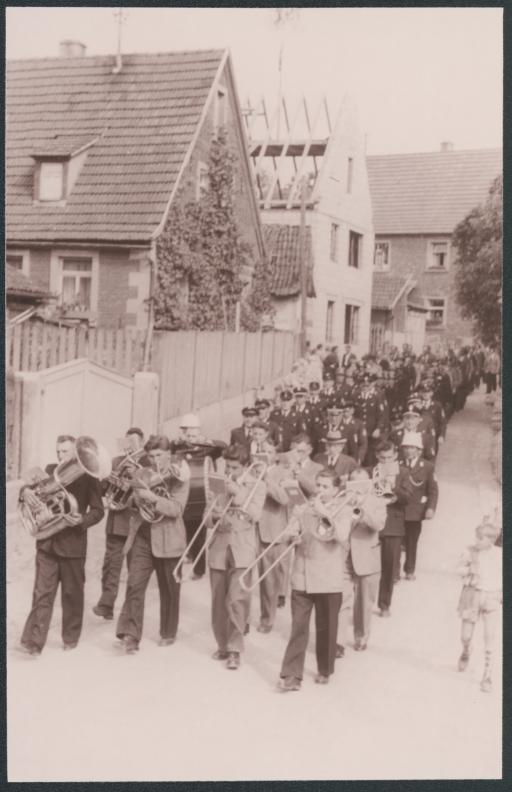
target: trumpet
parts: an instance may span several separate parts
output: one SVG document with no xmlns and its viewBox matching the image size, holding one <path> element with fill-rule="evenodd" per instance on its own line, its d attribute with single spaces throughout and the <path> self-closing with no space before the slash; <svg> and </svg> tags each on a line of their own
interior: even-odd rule
<svg viewBox="0 0 512 792">
<path fill-rule="evenodd" d="M 204 514 L 200 524 L 194 533 L 178 561 L 173 573 L 174 578 L 178 583 L 188 581 L 192 576 L 199 560 L 206 552 L 216 534 L 219 527 L 224 517 L 232 506 L 234 496 L 230 496 L 212 527 L 210 532 L 198 553 L 185 578 L 182 573 L 182 568 L 197 538 L 221 499 L 224 493 L 217 493 Z M 267 465 L 259 460 L 249 465 L 243 473 L 237 483 L 243 483 L 253 469 L 259 469 L 255 482 L 243 505 L 237 508 L 241 511 L 246 510 L 259 484 L 266 472 Z M 212 462 L 206 457 L 204 466 L 205 484 L 205 492 L 210 493 L 208 481 L 212 471 Z"/>
<path fill-rule="evenodd" d="M 138 491 L 140 498 L 137 504 L 138 510 L 143 520 L 154 525 L 163 519 L 164 515 L 158 512 L 153 503 L 144 502 L 144 490 L 148 490 L 159 497 L 170 499 L 170 494 L 168 488 L 170 481 L 175 479 L 182 483 L 188 480 L 189 474 L 184 468 L 182 462 L 180 465 L 172 463 L 166 473 L 162 473 L 160 469 L 154 470 L 150 468 L 141 468 L 134 477 L 132 485 L 134 490 Z"/>
<path fill-rule="evenodd" d="M 138 462 L 145 452 L 143 448 L 139 450 L 129 453 L 124 457 L 106 479 L 108 486 L 105 492 L 104 497 L 106 507 L 112 511 L 121 511 L 127 508 L 133 489 L 133 480 L 136 471 L 143 467 Z"/>
<path fill-rule="evenodd" d="M 399 469 L 398 463 L 393 463 L 392 465 L 384 467 L 379 464 L 375 467 L 372 476 L 372 480 L 375 494 L 379 497 L 383 497 L 389 500 L 394 497 L 394 489 Z"/>
</svg>

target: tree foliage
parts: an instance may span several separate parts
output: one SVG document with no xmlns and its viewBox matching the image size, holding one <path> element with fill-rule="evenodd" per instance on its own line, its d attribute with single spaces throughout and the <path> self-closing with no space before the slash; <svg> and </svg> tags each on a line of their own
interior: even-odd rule
<svg viewBox="0 0 512 792">
<path fill-rule="evenodd" d="M 262 317 L 270 308 L 270 280 L 267 262 L 254 259 L 252 249 L 241 237 L 236 219 L 234 179 L 234 157 L 228 146 L 225 132 L 221 131 L 211 144 L 208 163 L 208 184 L 197 201 L 183 202 L 183 194 L 177 196 L 171 207 L 166 226 L 157 241 L 157 286 L 154 297 L 156 326 L 165 329 L 195 329 L 204 330 L 235 329 L 236 302 L 241 302 L 241 329 L 259 329 Z"/>
<path fill-rule="evenodd" d="M 501 333 L 501 309 L 500 300 L 502 277 L 502 240 L 503 184 L 502 177 L 498 177 L 493 183 L 485 203 L 473 209 L 456 228 L 453 235 L 453 242 L 457 249 L 456 270 L 455 279 L 457 298 L 464 318 L 474 320 L 474 330 L 484 343 L 492 343 L 500 339 Z"/>
</svg>

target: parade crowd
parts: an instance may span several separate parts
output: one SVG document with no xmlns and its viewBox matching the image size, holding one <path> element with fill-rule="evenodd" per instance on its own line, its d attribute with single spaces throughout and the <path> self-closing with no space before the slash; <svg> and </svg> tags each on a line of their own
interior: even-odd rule
<svg viewBox="0 0 512 792">
<path fill-rule="evenodd" d="M 27 477 L 20 492 L 20 510 L 36 538 L 36 574 L 31 607 L 19 649 L 34 658 L 44 649 L 59 583 L 61 587 L 63 649 L 76 648 L 82 631 L 87 530 L 107 513 L 105 550 L 99 599 L 93 609 L 98 618 L 113 621 L 123 565 L 128 569 L 126 590 L 114 631 L 125 654 L 138 653 L 142 637 L 146 588 L 155 570 L 160 602 L 160 647 L 172 646 L 178 636 L 181 585 L 209 574 L 211 594 L 211 624 L 216 647 L 212 657 L 233 671 L 239 667 L 256 604 L 252 595 L 259 592 L 258 632 L 272 632 L 278 608 L 290 607 L 290 635 L 279 672 L 278 687 L 283 692 L 300 690 L 302 684 L 312 610 L 315 614 L 317 684 L 326 684 L 349 646 L 360 652 L 368 649 L 375 606 L 380 617 L 390 618 L 394 589 L 399 580 L 414 583 L 423 521 L 434 518 L 440 493 L 434 466 L 452 415 L 464 408 L 468 395 L 484 382 L 489 399 L 499 384 L 500 364 L 499 351 L 476 346 L 434 351 L 427 345 L 419 356 L 405 343 L 401 352 L 394 346 L 386 355 L 357 357 L 347 345 L 340 355 L 337 348 L 310 347 L 270 398 L 261 397 L 242 410 L 241 425 L 232 429 L 228 443 L 204 437 L 197 415 L 183 415 L 178 439 L 155 434 L 146 439 L 138 426 L 127 430 L 122 454 L 113 459 L 107 475 L 95 472 L 95 442 L 62 434 L 57 439 L 57 463 Z M 462 672 L 468 666 L 475 623 L 482 617 L 485 631 L 485 664 L 481 688 L 490 691 L 496 626 L 501 600 L 500 527 L 487 516 L 476 527 L 476 540 L 460 562 L 464 583 L 460 604 L 462 652 L 457 665 Z M 57 489 L 66 491 L 64 517 L 53 508 Z M 68 474 L 78 458 L 82 466 L 74 478 Z"/>
</svg>

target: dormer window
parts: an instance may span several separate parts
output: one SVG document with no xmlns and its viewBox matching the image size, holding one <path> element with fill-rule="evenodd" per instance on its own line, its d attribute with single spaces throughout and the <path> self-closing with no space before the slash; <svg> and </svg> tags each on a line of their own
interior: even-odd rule
<svg viewBox="0 0 512 792">
<path fill-rule="evenodd" d="M 34 188 L 34 200 L 41 202 L 63 202 L 70 194 L 91 147 L 98 138 L 69 136 L 61 136 L 57 135 L 36 149 L 31 155 L 36 162 Z"/>
<path fill-rule="evenodd" d="M 63 162 L 52 161 L 40 162 L 39 173 L 39 193 L 36 198 L 41 201 L 59 201 L 65 198 L 64 187 L 64 182 L 65 168 Z"/>
</svg>

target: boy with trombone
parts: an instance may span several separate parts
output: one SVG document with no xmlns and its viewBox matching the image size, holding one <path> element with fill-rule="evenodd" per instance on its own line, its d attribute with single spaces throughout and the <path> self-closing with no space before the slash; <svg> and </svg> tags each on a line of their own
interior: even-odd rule
<svg viewBox="0 0 512 792">
<path fill-rule="evenodd" d="M 346 563 L 352 509 L 347 498 L 337 499 L 340 494 L 340 480 L 333 471 L 324 468 L 316 475 L 316 495 L 305 505 L 296 509 L 287 529 L 287 534 L 295 549 L 292 576 L 292 592 L 291 601 L 292 623 L 291 634 L 282 663 L 279 686 L 282 691 L 297 691 L 301 686 L 309 633 L 310 613 L 315 610 L 317 674 L 314 681 L 319 684 L 326 684 L 334 670 L 338 621 L 344 583 L 343 573 Z"/>
<path fill-rule="evenodd" d="M 214 659 L 225 660 L 227 669 L 236 670 L 240 664 L 240 655 L 244 648 L 243 637 L 249 614 L 250 594 L 239 584 L 240 577 L 256 558 L 256 524 L 260 518 L 265 499 L 266 487 L 262 480 L 266 466 L 258 462 L 248 466 L 249 454 L 246 448 L 232 444 L 223 453 L 226 474 L 225 493 L 214 497 L 213 493 L 207 492 L 208 509 L 205 515 L 213 521 L 213 527 L 207 540 L 212 599 L 212 628 L 218 647 L 213 655 Z M 256 478 L 252 474 L 258 465 L 261 469 Z"/>
</svg>

